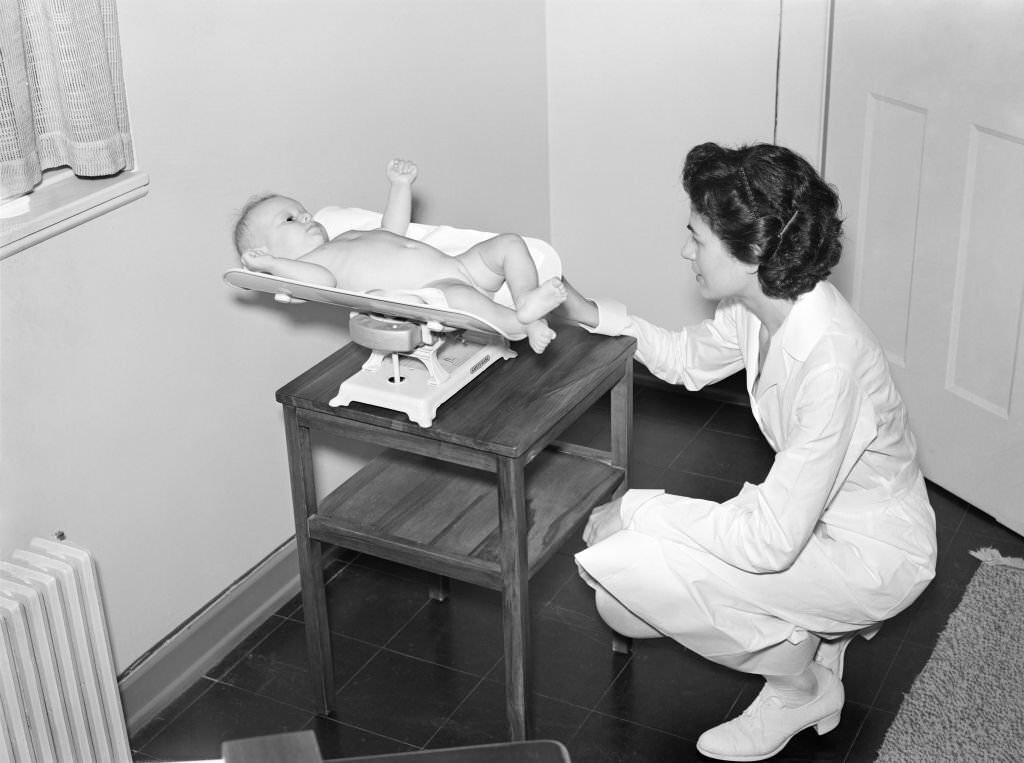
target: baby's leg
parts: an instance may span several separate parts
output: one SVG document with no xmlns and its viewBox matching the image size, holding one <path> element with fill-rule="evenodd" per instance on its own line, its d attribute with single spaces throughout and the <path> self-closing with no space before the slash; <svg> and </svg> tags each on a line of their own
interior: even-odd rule
<svg viewBox="0 0 1024 763">
<path fill-rule="evenodd" d="M 526 322 L 520 321 L 517 312 L 497 303 L 470 285 L 452 281 L 445 281 L 427 285 L 442 290 L 450 307 L 475 315 L 494 325 L 505 334 L 514 339 L 527 337 L 534 352 L 541 353 L 556 336 L 543 319 L 537 319 Z"/>
<path fill-rule="evenodd" d="M 564 301 L 566 295 L 559 279 L 553 278 L 540 285 L 535 264 L 523 239 L 516 234 L 500 234 L 476 245 L 459 256 L 476 284 L 488 292 L 496 292 L 502 284 L 507 282 L 520 322 L 527 323 L 540 319 Z"/>
</svg>

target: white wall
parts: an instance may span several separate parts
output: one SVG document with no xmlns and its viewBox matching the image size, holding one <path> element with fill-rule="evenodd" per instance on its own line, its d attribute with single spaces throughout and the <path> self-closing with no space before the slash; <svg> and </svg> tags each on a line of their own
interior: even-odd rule
<svg viewBox="0 0 1024 763">
<path fill-rule="evenodd" d="M 331 203 L 380 208 L 386 191 L 383 166 L 393 154 L 419 161 L 419 219 L 487 230 L 506 229 L 547 237 L 549 215 L 543 4 L 494 0 L 119 0 L 125 74 L 140 166 L 151 175 L 147 198 L 0 262 L 0 515 L 0 558 L 59 528 L 99 559 L 118 669 L 123 669 L 289 537 L 293 531 L 282 424 L 274 390 L 346 341 L 343 312 L 323 306 L 276 307 L 267 295 L 246 295 L 223 285 L 220 274 L 235 263 L 229 240 L 233 214 L 251 194 L 271 188 L 303 198 L 312 207 Z M 320 459 L 336 475 L 348 474 L 358 461 L 358 450 L 342 448 Z"/>
<path fill-rule="evenodd" d="M 689 212 L 679 179 L 687 149 L 709 140 L 727 144 L 773 139 L 779 3 L 754 0 L 552 0 L 547 3 L 547 40 L 551 174 L 551 240 L 562 256 L 566 276 L 586 294 L 619 298 L 640 316 L 671 328 L 709 316 L 713 307 L 699 296 L 689 266 L 679 257 Z"/>
</svg>

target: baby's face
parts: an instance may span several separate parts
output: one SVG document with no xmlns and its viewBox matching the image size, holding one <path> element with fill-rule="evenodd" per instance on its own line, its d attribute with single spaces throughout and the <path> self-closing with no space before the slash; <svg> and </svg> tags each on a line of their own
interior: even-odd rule
<svg viewBox="0 0 1024 763">
<path fill-rule="evenodd" d="M 298 201 L 285 197 L 273 197 L 261 203 L 251 212 L 250 225 L 254 235 L 254 240 L 270 254 L 280 258 L 296 259 L 312 251 L 328 241 L 328 237 L 325 228 L 319 223 L 312 220 L 312 216 Z"/>
</svg>

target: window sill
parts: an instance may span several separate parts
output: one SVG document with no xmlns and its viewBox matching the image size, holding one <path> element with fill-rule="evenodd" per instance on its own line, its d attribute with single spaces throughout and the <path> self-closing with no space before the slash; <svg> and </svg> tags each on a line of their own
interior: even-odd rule
<svg viewBox="0 0 1024 763">
<path fill-rule="evenodd" d="M 137 171 L 127 171 L 108 178 L 84 179 L 66 170 L 47 178 L 29 194 L 24 197 L 0 205 L 0 260 L 93 219 L 144 196 L 148 192 L 149 176 Z M 3 206 L 15 211 L 27 199 L 29 210 L 15 216 L 3 217 Z"/>
</svg>

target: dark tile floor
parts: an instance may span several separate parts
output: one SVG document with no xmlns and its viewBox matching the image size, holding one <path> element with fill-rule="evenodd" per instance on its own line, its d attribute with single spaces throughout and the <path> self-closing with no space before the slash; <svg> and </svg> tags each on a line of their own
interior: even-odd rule
<svg viewBox="0 0 1024 763">
<path fill-rule="evenodd" d="M 429 598 L 430 575 L 354 554 L 332 564 L 328 593 L 336 661 L 338 719 L 316 716 L 306 667 L 301 605 L 297 599 L 285 606 L 132 739 L 137 761 L 217 759 L 224 740 L 313 728 L 324 758 L 490 743 L 505 739 L 499 594 L 454 581 L 450 599 L 442 604 Z M 669 640 L 637 642 L 631 656 L 612 654 L 609 631 L 594 613 L 590 591 L 577 577 L 571 555 L 582 545 L 574 539 L 531 580 L 534 736 L 562 741 L 575 763 L 702 760 L 693 743 L 703 730 L 736 714 L 754 698 L 761 679 L 721 669 Z M 940 631 L 978 565 L 967 551 L 990 544 L 1011 555 L 1024 555 L 1024 540 L 939 488 L 931 488 L 941 544 L 938 577 L 913 606 L 887 624 L 872 642 L 858 641 L 849 648 L 845 685 L 848 699 L 839 728 L 822 738 L 807 730 L 793 739 L 776 760 L 871 761 L 913 680 L 927 660 Z M 768 470 L 772 455 L 745 406 L 638 384 L 631 479 L 633 487 L 659 487 L 675 493 L 720 500 L 735 495 L 743 480 L 758 481 Z M 607 442 L 606 412 L 598 405 L 573 427 L 570 439 L 595 444 Z"/>
</svg>

